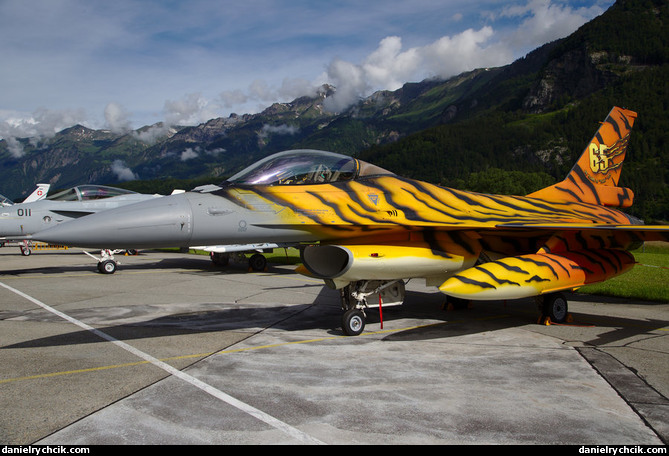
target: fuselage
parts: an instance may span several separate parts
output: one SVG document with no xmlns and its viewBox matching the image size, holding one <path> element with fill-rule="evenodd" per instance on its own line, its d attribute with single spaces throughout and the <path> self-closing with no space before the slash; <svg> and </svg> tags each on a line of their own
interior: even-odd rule
<svg viewBox="0 0 669 456">
<path fill-rule="evenodd" d="M 525 197 L 480 194 L 455 190 L 391 175 L 379 175 L 341 182 L 303 185 L 229 185 L 203 191 L 193 191 L 104 211 L 38 234 L 37 240 L 56 241 L 73 246 L 103 248 L 139 248 L 268 242 L 331 242 L 340 239 L 351 241 L 406 235 L 417 232 L 495 230 L 498 237 L 500 225 L 543 223 L 561 223 L 629 225 L 634 221 L 623 212 L 610 208 L 582 203 L 551 202 Z"/>
<path fill-rule="evenodd" d="M 0 237 L 15 237 L 28 236 L 38 232 L 81 217 L 107 210 L 155 198 L 159 195 L 147 195 L 109 187 L 97 186 L 80 186 L 67 190 L 47 199 L 26 203 L 19 203 L 0 208 Z"/>
</svg>

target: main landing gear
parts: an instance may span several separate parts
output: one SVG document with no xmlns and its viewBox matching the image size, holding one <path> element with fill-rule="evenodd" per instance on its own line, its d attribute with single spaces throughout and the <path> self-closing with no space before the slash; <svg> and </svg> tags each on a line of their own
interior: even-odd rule
<svg viewBox="0 0 669 456">
<path fill-rule="evenodd" d="M 24 256 L 28 256 L 31 254 L 31 250 L 33 246 L 32 242 L 26 240 L 22 241 L 21 241 L 19 246 L 20 248 L 21 254 Z"/>
<path fill-rule="evenodd" d="M 249 270 L 257 272 L 261 272 L 265 270 L 267 266 L 267 260 L 265 256 L 259 253 L 254 253 L 248 260 Z M 218 266 L 228 266 L 230 259 L 230 253 L 210 252 L 210 258 L 213 263 Z M 235 259 L 239 261 L 247 259 L 242 251 L 241 253 L 234 253 L 231 255 L 235 255 Z"/>
<path fill-rule="evenodd" d="M 538 297 L 538 303 L 541 314 L 540 321 L 545 324 L 552 322 L 555 323 L 561 323 L 569 321 L 571 317 L 568 311 L 568 301 L 563 293 L 555 292 Z"/>
<path fill-rule="evenodd" d="M 405 283 L 401 280 L 395 280 L 393 281 L 363 281 L 353 282 L 340 290 L 340 295 L 343 313 L 341 324 L 344 333 L 349 336 L 356 336 L 362 333 L 365 327 L 367 317 L 365 310 L 371 307 L 376 307 L 398 305 L 403 303 L 405 295 Z"/>
<path fill-rule="evenodd" d="M 549 293 L 550 294 L 536 296 L 535 298 L 540 315 L 538 323 L 543 324 L 571 322 L 572 318 L 568 311 L 568 303 L 564 294 L 559 292 Z M 471 301 L 450 297 L 448 297 L 446 305 L 449 310 L 465 309 Z"/>
<path fill-rule="evenodd" d="M 363 281 L 353 282 L 340 290 L 340 296 L 343 313 L 341 321 L 342 330 L 348 336 L 358 336 L 364 331 L 367 319 L 366 310 L 373 307 L 389 306 L 402 304 L 405 298 L 405 284 L 401 279 L 392 281 Z M 568 311 L 568 303 L 564 294 L 557 292 L 536 297 L 541 315 L 540 324 L 562 323 L 571 321 L 571 316 Z M 452 299 L 448 300 L 459 308 L 465 308 L 468 301 Z"/>
</svg>

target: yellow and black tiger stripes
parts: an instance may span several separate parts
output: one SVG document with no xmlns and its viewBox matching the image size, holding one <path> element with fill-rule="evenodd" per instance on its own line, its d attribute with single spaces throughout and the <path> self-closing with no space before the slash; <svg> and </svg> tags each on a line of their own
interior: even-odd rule
<svg viewBox="0 0 669 456">
<path fill-rule="evenodd" d="M 516 299 L 540 295 L 552 292 L 577 288 L 586 284 L 600 282 L 623 273 L 632 268 L 635 262 L 633 255 L 626 251 L 614 249 L 594 249 L 592 250 L 566 251 L 558 253 L 546 253 L 521 255 L 488 262 L 462 271 L 445 281 L 439 288 L 444 293 L 451 296 L 468 299 L 483 300 Z"/>
<path fill-rule="evenodd" d="M 527 197 L 483 194 L 456 190 L 394 176 L 385 175 L 332 184 L 288 186 L 257 186 L 243 190 L 224 190 L 217 193 L 247 211 L 262 215 L 262 226 L 269 228 L 293 227 L 306 232 L 332 233 L 322 240 L 365 235 L 374 232 L 399 232 L 432 229 L 450 231 L 477 229 L 493 230 L 507 224 L 572 223 L 630 224 L 629 216 L 612 208 L 587 203 L 564 201 L 543 201 Z M 248 223 L 256 223 L 249 214 Z"/>
<path fill-rule="evenodd" d="M 635 120 L 637 116 L 635 112 L 618 107 L 614 107 L 600 127 L 564 181 L 531 194 L 527 196 L 541 199 L 571 201 L 618 207 L 630 207 L 633 201 L 633 192 L 629 189 L 618 186 L 619 180 L 629 141 L 629 137 Z"/>
</svg>

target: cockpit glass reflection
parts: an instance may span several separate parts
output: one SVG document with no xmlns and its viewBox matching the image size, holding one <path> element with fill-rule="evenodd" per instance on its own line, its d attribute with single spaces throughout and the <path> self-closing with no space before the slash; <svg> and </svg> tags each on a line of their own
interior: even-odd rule
<svg viewBox="0 0 669 456">
<path fill-rule="evenodd" d="M 328 152 L 307 150 L 298 150 L 276 154 L 260 161 L 228 179 L 227 183 L 247 185 L 301 185 L 340 182 L 353 179 L 356 175 L 358 168 L 357 160 L 351 157 Z"/>
<path fill-rule="evenodd" d="M 0 195 L 0 206 L 10 206 L 14 204 L 14 202 L 8 198 L 2 195 Z"/>
<path fill-rule="evenodd" d="M 132 194 L 137 193 L 132 191 L 113 187 L 94 185 L 81 185 L 83 186 L 74 187 L 57 193 L 46 198 L 49 200 L 62 201 L 85 201 L 108 198 L 123 195 Z"/>
</svg>

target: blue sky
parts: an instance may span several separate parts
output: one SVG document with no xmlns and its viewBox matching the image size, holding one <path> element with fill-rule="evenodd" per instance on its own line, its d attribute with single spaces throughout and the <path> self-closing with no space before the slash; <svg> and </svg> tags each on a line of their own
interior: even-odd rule
<svg viewBox="0 0 669 456">
<path fill-rule="evenodd" d="M 396 90 L 404 83 L 435 76 L 448 77 L 476 68 L 505 65 L 547 42 L 566 36 L 613 5 L 613 0 L 381 0 L 254 0 L 238 1 L 200 0 L 0 0 L 0 137 L 46 136 L 79 122 L 92 128 L 130 129 L 159 122 L 195 125 L 215 117 L 258 112 L 274 102 L 288 101 L 311 92 L 324 82 L 337 86 L 337 94 L 327 106 L 340 111 L 356 99 L 382 89 Z"/>
</svg>

